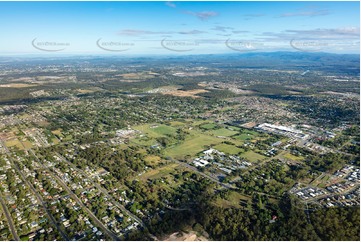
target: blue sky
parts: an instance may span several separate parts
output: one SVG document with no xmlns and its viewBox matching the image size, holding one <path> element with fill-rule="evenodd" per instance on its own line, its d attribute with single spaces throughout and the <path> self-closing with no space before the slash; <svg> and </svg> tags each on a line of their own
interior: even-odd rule
<svg viewBox="0 0 361 242">
<path fill-rule="evenodd" d="M 0 54 L 86 54 L 138 55 L 145 54 L 188 54 L 221 53 L 260 51 L 281 51 L 285 50 L 314 52 L 319 51 L 341 53 L 359 53 L 360 14 L 359 2 L 0 2 Z"/>
</svg>

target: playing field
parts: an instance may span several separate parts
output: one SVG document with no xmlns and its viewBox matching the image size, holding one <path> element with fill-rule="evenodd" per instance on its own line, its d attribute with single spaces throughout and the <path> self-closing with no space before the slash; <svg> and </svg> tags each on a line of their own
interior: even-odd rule
<svg viewBox="0 0 361 242">
<path fill-rule="evenodd" d="M 233 131 L 225 128 L 223 128 L 215 130 L 209 131 L 216 136 L 228 136 L 226 137 L 234 135 L 238 133 L 237 131 Z"/>
<path fill-rule="evenodd" d="M 242 133 L 241 135 L 233 136 L 233 138 L 238 139 L 244 141 L 248 140 L 252 140 L 254 137 L 254 136 L 250 134 L 246 134 Z"/>
<path fill-rule="evenodd" d="M 146 137 L 137 137 L 139 138 L 135 138 L 131 140 L 133 142 L 137 144 L 147 146 L 151 146 L 157 144 L 157 141 L 155 139 Z"/>
<path fill-rule="evenodd" d="M 163 136 L 169 134 L 173 134 L 176 132 L 176 128 L 169 126 L 164 125 L 160 125 L 146 124 L 147 125 L 143 125 L 135 126 L 134 129 L 137 130 L 141 131 L 144 134 L 151 138 L 155 138 Z"/>
<path fill-rule="evenodd" d="M 243 151 L 243 149 L 241 149 L 233 145 L 223 144 L 219 144 L 213 147 L 213 148 L 218 150 L 227 154 L 235 155 Z"/>
<path fill-rule="evenodd" d="M 206 135 L 196 132 L 192 132 L 192 135 L 188 136 L 186 140 L 182 143 L 179 145 L 169 148 L 165 150 L 165 154 L 171 157 L 176 158 L 182 158 L 187 155 L 194 156 L 198 153 L 204 150 L 206 145 L 207 146 L 216 145 L 222 142 L 222 139 L 217 138 L 213 136 Z"/>
</svg>

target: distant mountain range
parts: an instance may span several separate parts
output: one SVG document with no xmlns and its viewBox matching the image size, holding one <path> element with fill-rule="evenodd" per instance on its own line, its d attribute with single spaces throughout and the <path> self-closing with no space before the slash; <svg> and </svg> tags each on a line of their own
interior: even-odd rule
<svg viewBox="0 0 361 242">
<path fill-rule="evenodd" d="M 116 63 L 126 62 L 127 64 L 152 63 L 152 67 L 158 63 L 161 65 L 165 63 L 178 64 L 184 65 L 185 61 L 189 66 L 209 65 L 213 67 L 213 65 L 220 65 L 224 68 L 263 68 L 268 69 L 272 68 L 277 69 L 293 69 L 319 71 L 341 74 L 354 75 L 358 76 L 360 72 L 360 54 L 338 54 L 319 52 L 253 52 L 251 53 L 212 54 L 194 55 L 168 56 L 145 56 L 141 57 L 109 56 L 85 56 L 80 55 L 76 56 L 57 56 L 50 57 L 28 56 L 18 56 L 0 57 L 0 64 L 18 63 L 27 62 L 52 63 L 56 64 L 74 62 L 78 63 L 84 61 L 96 64 L 108 65 L 107 62 Z"/>
</svg>

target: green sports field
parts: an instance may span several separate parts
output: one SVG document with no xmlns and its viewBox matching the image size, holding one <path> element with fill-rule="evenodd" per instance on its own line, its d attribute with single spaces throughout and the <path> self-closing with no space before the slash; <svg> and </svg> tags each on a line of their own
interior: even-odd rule
<svg viewBox="0 0 361 242">
<path fill-rule="evenodd" d="M 210 131 L 213 135 L 218 136 L 226 136 L 228 137 L 234 135 L 238 133 L 239 132 L 231 130 L 224 128 L 219 129 Z"/>
<path fill-rule="evenodd" d="M 227 154 L 234 155 L 235 155 L 243 151 L 243 149 L 241 149 L 233 145 L 223 144 L 219 144 L 213 147 L 213 148 L 218 150 Z"/>
<path fill-rule="evenodd" d="M 147 124 L 143 125 L 135 126 L 134 129 L 137 130 L 141 131 L 144 134 L 151 138 L 155 138 L 163 136 L 169 134 L 173 134 L 175 133 L 177 129 L 173 127 L 164 125 L 150 124 Z"/>
<path fill-rule="evenodd" d="M 187 155 L 195 156 L 198 153 L 204 150 L 205 146 L 209 146 L 218 144 L 222 142 L 223 140 L 219 138 L 212 136 L 207 135 L 194 131 L 192 131 L 190 136 L 188 136 L 184 142 L 176 146 L 168 148 L 165 150 L 165 154 L 171 157 L 176 158 L 182 158 Z"/>
</svg>

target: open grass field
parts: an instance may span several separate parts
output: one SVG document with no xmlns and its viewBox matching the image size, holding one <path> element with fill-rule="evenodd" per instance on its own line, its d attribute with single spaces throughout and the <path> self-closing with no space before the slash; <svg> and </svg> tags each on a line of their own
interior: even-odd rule
<svg viewBox="0 0 361 242">
<path fill-rule="evenodd" d="M 204 124 L 208 124 L 209 122 L 210 121 L 203 120 L 199 120 L 187 119 L 186 121 L 193 126 L 201 125 Z"/>
<path fill-rule="evenodd" d="M 303 161 L 304 159 L 304 157 L 300 156 L 296 156 L 289 153 L 287 153 L 283 155 L 284 158 L 296 161 Z"/>
<path fill-rule="evenodd" d="M 309 184 L 313 186 L 317 186 L 321 188 L 324 188 L 329 185 L 329 181 L 331 180 L 331 175 L 324 173 L 322 174 L 311 182 Z"/>
<path fill-rule="evenodd" d="M 5 145 L 10 148 L 10 147 L 14 147 L 15 146 L 19 148 L 20 149 L 24 149 L 24 148 L 21 143 L 18 139 L 11 139 L 6 141 L 5 140 Z"/>
<path fill-rule="evenodd" d="M 172 127 L 181 127 L 185 125 L 185 123 L 177 121 L 171 121 L 170 124 Z"/>
<path fill-rule="evenodd" d="M 179 165 L 179 164 L 172 163 L 162 167 L 155 169 L 152 170 L 147 172 L 140 176 L 140 179 L 144 181 L 145 181 L 148 179 L 155 179 L 163 177 L 174 171 Z"/>
<path fill-rule="evenodd" d="M 227 126 L 229 130 L 240 131 L 241 129 L 241 128 L 234 126 L 229 125 Z"/>
<path fill-rule="evenodd" d="M 148 92 L 153 93 L 160 93 L 165 95 L 169 95 L 183 97 L 191 97 L 198 98 L 200 97 L 196 95 L 200 93 L 208 92 L 207 90 L 203 89 L 184 90 L 181 90 L 182 86 L 178 85 L 170 85 L 168 86 L 164 86 L 149 90 L 148 91 Z"/>
<path fill-rule="evenodd" d="M 82 94 L 92 93 L 96 91 L 95 90 L 85 89 L 77 89 L 76 91 Z"/>
<path fill-rule="evenodd" d="M 77 89 L 76 91 L 79 93 L 83 94 L 92 93 L 98 91 L 102 91 L 103 89 L 96 87 L 91 87 L 93 88 L 85 89 Z"/>
<path fill-rule="evenodd" d="M 137 73 L 125 73 L 118 76 L 121 76 L 126 79 L 145 79 L 154 77 L 156 74 L 157 73 L 147 72 L 141 72 Z"/>
<path fill-rule="evenodd" d="M 248 151 L 244 153 L 239 157 L 241 157 L 245 158 L 252 162 L 255 162 L 259 160 L 262 160 L 267 157 L 264 156 L 259 154 L 252 151 Z"/>
<path fill-rule="evenodd" d="M 122 144 L 118 144 L 118 147 L 121 149 L 127 149 L 129 146 L 127 144 L 121 143 Z"/>
<path fill-rule="evenodd" d="M 238 133 L 237 131 L 233 131 L 225 128 L 223 128 L 219 129 L 210 131 L 213 135 L 218 136 L 228 136 L 226 137 L 232 136 Z"/>
<path fill-rule="evenodd" d="M 242 133 L 242 134 L 235 136 L 233 136 L 233 138 L 238 139 L 244 141 L 250 140 L 254 139 L 254 136 L 250 134 L 248 134 Z"/>
<path fill-rule="evenodd" d="M 158 156 L 154 155 L 148 155 L 148 156 L 144 158 L 144 160 L 148 166 L 156 166 L 161 160 L 162 159 Z"/>
<path fill-rule="evenodd" d="M 172 95 L 172 96 L 185 97 L 189 97 L 198 98 L 200 97 L 196 95 L 198 94 L 208 92 L 207 90 L 203 89 L 196 89 L 192 90 L 185 91 L 181 90 L 178 90 L 166 92 L 163 92 L 163 94 Z"/>
<path fill-rule="evenodd" d="M 52 138 L 51 140 L 54 145 L 58 144 L 61 142 L 56 138 Z"/>
<path fill-rule="evenodd" d="M 213 123 L 207 123 L 200 126 L 200 128 L 204 129 L 209 130 L 213 129 L 217 127 L 217 125 Z"/>
<path fill-rule="evenodd" d="M 173 134 L 176 132 L 176 128 L 169 126 L 164 125 L 160 125 L 146 124 L 147 125 L 143 125 L 135 126 L 134 129 L 137 130 L 141 131 L 144 134 L 151 138 L 155 138 L 163 136 L 169 134 Z"/>
<path fill-rule="evenodd" d="M 15 131 L 3 132 L 0 133 L 0 139 L 4 140 L 13 139 L 11 138 L 16 138 L 16 134 L 14 133 L 18 130 L 16 129 Z"/>
<path fill-rule="evenodd" d="M 182 144 L 169 148 L 165 150 L 165 154 L 171 157 L 176 158 L 184 158 L 184 156 L 189 155 L 194 156 L 198 153 L 204 150 L 206 145 L 207 146 L 216 145 L 222 142 L 222 139 L 217 138 L 213 136 L 206 135 L 198 132 L 193 131 Z"/>
<path fill-rule="evenodd" d="M 216 205 L 223 208 L 240 208 L 244 206 L 245 201 L 251 200 L 250 199 L 250 198 L 236 192 L 232 191 L 228 197 L 227 199 L 217 198 L 215 202 L 215 206 Z"/>
<path fill-rule="evenodd" d="M 33 87 L 37 86 L 36 84 L 32 84 L 20 83 L 12 83 L 10 84 L 4 84 L 0 85 L 1 88 L 7 88 L 5 87 L 12 88 L 22 88 Z"/>
<path fill-rule="evenodd" d="M 158 134 L 163 135 L 170 134 L 174 134 L 176 131 L 176 129 L 172 127 L 163 125 L 161 125 L 155 128 L 151 128 L 152 131 Z"/>
<path fill-rule="evenodd" d="M 23 147 L 27 150 L 33 148 L 33 146 L 31 142 L 27 140 L 26 141 L 22 141 Z"/>
<path fill-rule="evenodd" d="M 61 130 L 62 129 L 58 129 L 56 130 L 50 131 L 55 135 L 61 136 L 62 135 Z"/>
<path fill-rule="evenodd" d="M 249 134 L 255 136 L 261 135 L 262 134 L 253 130 L 245 129 L 244 129 L 240 131 L 242 134 Z"/>
<path fill-rule="evenodd" d="M 68 141 L 72 139 L 73 138 L 72 135 L 68 135 L 62 140 L 67 141 Z"/>
<path fill-rule="evenodd" d="M 42 121 L 44 120 L 37 122 L 36 122 L 39 126 L 44 127 L 46 127 L 50 125 L 50 123 L 46 121 Z"/>
<path fill-rule="evenodd" d="M 235 155 L 243 151 L 243 149 L 241 149 L 233 145 L 225 144 L 219 144 L 213 147 L 213 148 L 218 150 L 227 154 Z"/>
<path fill-rule="evenodd" d="M 27 119 L 31 117 L 29 114 L 25 113 L 21 115 L 18 117 L 21 119 Z"/>
<path fill-rule="evenodd" d="M 135 138 L 131 140 L 134 143 L 139 144 L 137 145 L 151 146 L 156 144 L 157 142 L 153 138 L 143 137 L 137 137 L 139 138 Z"/>
</svg>

